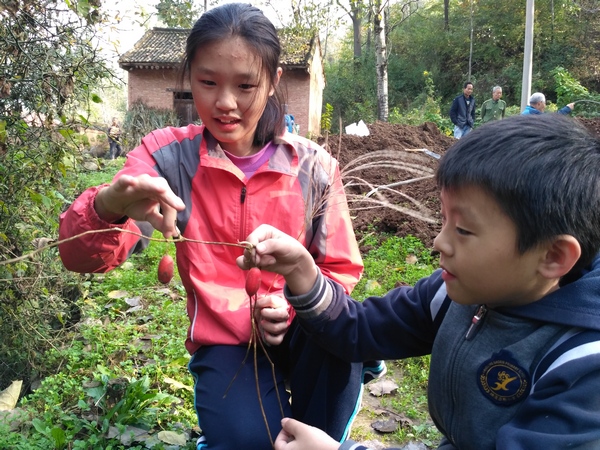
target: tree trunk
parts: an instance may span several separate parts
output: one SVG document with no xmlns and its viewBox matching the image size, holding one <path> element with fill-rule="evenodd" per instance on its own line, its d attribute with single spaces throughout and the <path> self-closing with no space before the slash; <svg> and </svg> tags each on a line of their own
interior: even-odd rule
<svg viewBox="0 0 600 450">
<path fill-rule="evenodd" d="M 385 19 L 386 21 L 385 11 L 381 4 L 380 0 L 376 1 L 376 8 L 374 20 L 374 31 L 376 42 L 376 50 L 377 90 L 378 120 L 387 122 L 389 113 L 388 108 L 388 64 L 386 40 L 385 29 Z"/>
<path fill-rule="evenodd" d="M 451 0 L 444 0 L 444 29 L 445 31 L 449 31 L 449 1 Z"/>
</svg>

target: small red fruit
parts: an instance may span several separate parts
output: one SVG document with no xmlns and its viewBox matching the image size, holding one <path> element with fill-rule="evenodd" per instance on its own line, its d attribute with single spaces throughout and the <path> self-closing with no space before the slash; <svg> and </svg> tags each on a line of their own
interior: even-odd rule
<svg viewBox="0 0 600 450">
<path fill-rule="evenodd" d="M 174 269 L 174 260 L 169 254 L 165 254 L 161 259 L 158 266 L 158 279 L 161 283 L 166 284 L 170 282 L 173 277 Z"/>
<path fill-rule="evenodd" d="M 261 272 L 259 268 L 253 266 L 248 272 L 247 277 L 246 275 L 245 289 L 247 293 L 250 297 L 254 296 L 257 293 L 261 283 Z"/>
</svg>

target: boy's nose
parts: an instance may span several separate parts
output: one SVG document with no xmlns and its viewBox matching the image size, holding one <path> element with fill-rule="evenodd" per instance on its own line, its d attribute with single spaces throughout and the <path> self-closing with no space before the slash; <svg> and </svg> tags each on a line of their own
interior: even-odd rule
<svg viewBox="0 0 600 450">
<path fill-rule="evenodd" d="M 452 248 L 444 232 L 444 226 L 435 238 L 433 244 L 434 249 L 444 255 L 449 256 L 452 254 Z"/>
</svg>

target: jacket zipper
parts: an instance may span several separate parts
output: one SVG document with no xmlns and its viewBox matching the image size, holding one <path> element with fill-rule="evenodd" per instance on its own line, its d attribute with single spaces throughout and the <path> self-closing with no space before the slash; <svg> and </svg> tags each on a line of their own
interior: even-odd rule
<svg viewBox="0 0 600 450">
<path fill-rule="evenodd" d="M 465 339 L 470 340 L 474 336 L 480 325 L 483 318 L 487 312 L 487 308 L 486 305 L 480 305 L 472 319 L 471 324 L 466 334 Z"/>
<path fill-rule="evenodd" d="M 241 208 L 241 220 L 240 233 L 244 233 L 245 229 L 245 217 L 246 213 L 244 205 L 247 193 L 247 189 L 244 185 L 241 190 L 240 200 Z M 241 241 L 245 240 L 247 236 L 245 234 L 244 236 L 240 236 L 239 240 Z"/>
</svg>

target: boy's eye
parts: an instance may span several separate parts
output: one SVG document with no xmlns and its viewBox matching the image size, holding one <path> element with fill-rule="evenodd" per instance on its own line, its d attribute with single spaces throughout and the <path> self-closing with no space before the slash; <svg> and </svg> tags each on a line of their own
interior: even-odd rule
<svg viewBox="0 0 600 450">
<path fill-rule="evenodd" d="M 458 234 L 463 235 L 469 235 L 472 234 L 468 231 L 462 228 L 458 227 L 456 227 L 456 230 Z"/>
<path fill-rule="evenodd" d="M 216 83 L 210 80 L 200 80 L 200 83 L 208 86 L 212 86 Z"/>
</svg>

